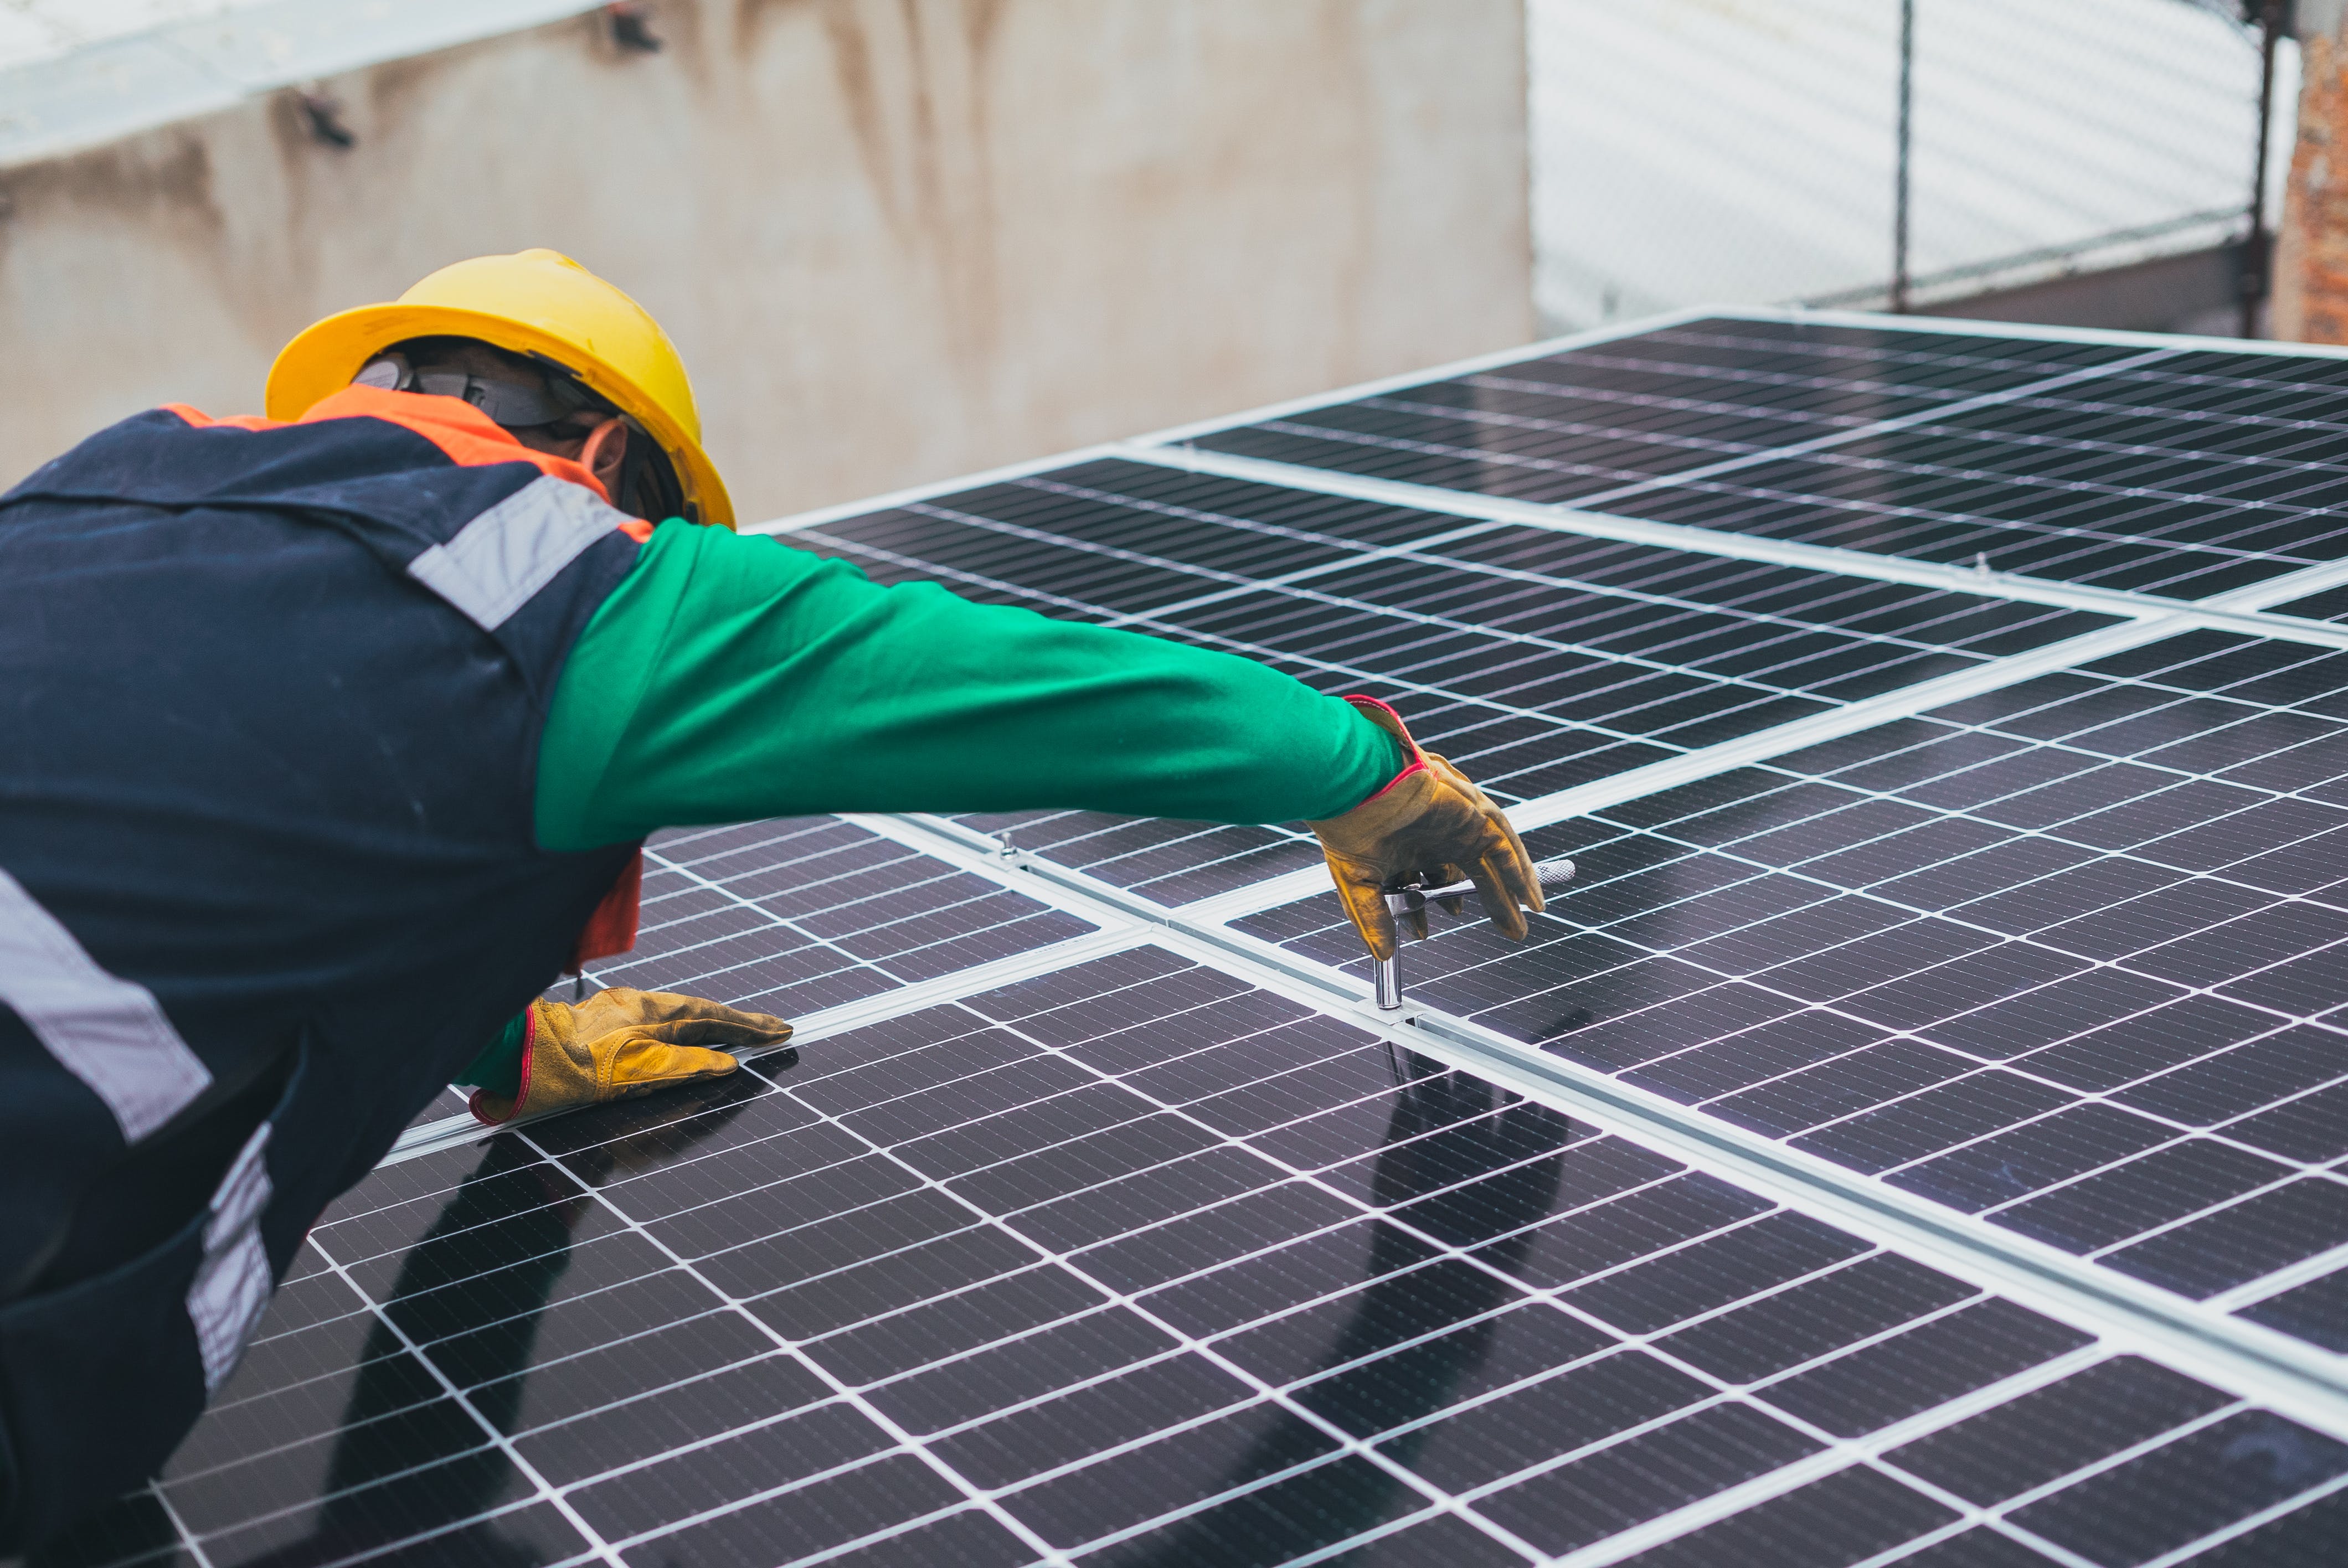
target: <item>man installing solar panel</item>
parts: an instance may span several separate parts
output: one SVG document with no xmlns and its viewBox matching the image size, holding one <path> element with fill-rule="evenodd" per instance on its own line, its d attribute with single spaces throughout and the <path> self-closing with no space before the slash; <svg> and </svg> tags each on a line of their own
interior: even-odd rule
<svg viewBox="0 0 2348 1568">
<path fill-rule="evenodd" d="M 1492 803 L 1376 701 L 1332 698 L 1248 659 L 961 599 L 932 584 L 877 587 L 851 566 L 736 532 L 678 356 L 656 323 L 621 292 L 551 251 L 460 261 L 391 302 L 331 316 L 294 338 L 269 374 L 263 419 L 165 405 L 101 431 L 0 499 L 0 1062 L 7 1203 L 0 1207 L 0 1553 L 36 1541 L 155 1470 L 228 1373 L 307 1229 L 450 1081 L 477 1084 L 475 1112 L 492 1124 L 732 1071 L 736 1050 L 780 1043 L 788 1024 L 691 997 L 614 989 L 575 1006 L 534 998 L 561 973 L 633 945 L 643 839 L 658 827 L 814 813 L 1064 807 L 1231 822 L 1310 821 L 1349 913 L 1374 954 L 1394 953 L 1389 886 L 1474 881 L 1493 924 L 1517 938 L 1542 895 L 1519 838 Z"/>
</svg>

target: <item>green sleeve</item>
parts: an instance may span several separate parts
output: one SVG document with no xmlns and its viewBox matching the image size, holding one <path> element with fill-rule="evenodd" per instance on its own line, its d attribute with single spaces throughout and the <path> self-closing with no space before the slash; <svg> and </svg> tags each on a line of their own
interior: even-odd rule
<svg viewBox="0 0 2348 1568">
<path fill-rule="evenodd" d="M 1056 807 L 1241 823 L 1325 817 L 1346 811 L 1383 786 L 1403 765 L 1398 743 L 1345 703 L 1248 659 L 960 598 L 933 584 L 875 585 L 855 568 L 777 541 L 670 521 L 656 528 L 637 563 L 582 632 L 561 676 L 542 740 L 535 801 L 538 838 L 549 849 L 576 849 L 637 838 L 658 827 L 842 811 L 958 811 Z"/>
<path fill-rule="evenodd" d="M 510 1099 L 519 1093 L 522 1049 L 526 1040 L 527 1010 L 510 1020 L 497 1038 L 454 1078 L 454 1082 L 489 1090 Z"/>
</svg>

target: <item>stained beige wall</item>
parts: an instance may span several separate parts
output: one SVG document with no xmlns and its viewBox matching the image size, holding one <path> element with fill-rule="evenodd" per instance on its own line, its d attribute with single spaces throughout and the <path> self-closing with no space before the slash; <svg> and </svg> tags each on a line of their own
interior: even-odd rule
<svg viewBox="0 0 2348 1568">
<path fill-rule="evenodd" d="M 429 269 L 470 253 L 551 244 L 621 282 L 665 322 L 696 377 L 710 446 L 751 520 L 1508 345 L 1531 335 L 1521 0 L 661 0 L 659 55 L 622 55 L 592 15 L 329 81 L 358 145 L 345 151 L 318 143 L 284 95 L 69 159 L 0 172 L 0 482 L 4 484 L 109 420 L 162 400 L 251 412 L 275 347 L 316 315 L 394 293 Z"/>
</svg>

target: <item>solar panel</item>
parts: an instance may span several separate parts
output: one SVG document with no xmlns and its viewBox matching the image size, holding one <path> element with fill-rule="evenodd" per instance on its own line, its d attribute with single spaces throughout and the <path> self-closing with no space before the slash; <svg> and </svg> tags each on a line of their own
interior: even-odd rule
<svg viewBox="0 0 2348 1568">
<path fill-rule="evenodd" d="M 1535 850 L 1581 865 L 1522 947 L 1457 920 L 1402 954 L 1409 1007 L 1381 1016 L 1304 833 L 1052 812 L 759 823 L 664 833 L 648 849 L 643 939 L 590 981 L 688 990 L 794 1018 L 795 1043 L 729 1079 L 488 1136 L 436 1102 L 390 1161 L 321 1220 L 241 1369 L 160 1480 L 42 1555 L 46 1563 L 2329 1563 L 2348 1512 L 2348 576 L 2324 501 L 2347 359 L 2142 339 L 1758 313 L 1639 326 L 800 520 L 791 540 L 872 572 L 1256 657 L 1325 690 L 1382 695 L 1509 805 Z"/>
<path fill-rule="evenodd" d="M 1521 948 L 1457 927 L 1411 955 L 1421 994 L 1439 1005 L 1675 1101 L 2192 1297 L 2239 1307 L 2262 1295 L 2257 1283 L 2348 1245 L 2348 1038 L 2347 905 L 2330 889 L 2348 880 L 2348 725 L 2323 716 L 2348 689 L 2348 655 L 2204 632 L 2189 635 L 1648 797 L 1533 836 L 1536 853 L 1570 848 L 1591 880 L 1540 919 L 1541 937 Z M 1331 897 L 1244 917 L 1240 927 L 1358 969 L 1366 962 Z M 2348 1349 L 2339 1321 L 2302 1315 L 2289 1324 L 2333 1349 Z"/>
<path fill-rule="evenodd" d="M 1148 945 L 837 1036 L 728 1081 L 390 1164 L 324 1218 L 242 1368 L 158 1487 L 147 1527 L 176 1526 L 212 1562 L 330 1562 L 384 1549 L 420 1561 L 776 1562 L 854 1547 L 850 1562 L 1278 1562 L 1358 1540 L 1364 1561 L 1516 1561 L 1612 1542 L 1666 1560 L 1814 1531 L 1852 1560 L 1910 1542 L 2105 1542 L 2106 1512 L 2127 1511 L 2131 1544 L 2158 1552 L 2317 1504 L 2348 1478 L 2348 1445 L 1921 1261 L 1429 1060 L 1395 1055 L 1356 1024 Z M 138 1546 L 123 1516 L 104 1547 Z M 2018 1453 L 1999 1422 L 2035 1435 Z"/>
<path fill-rule="evenodd" d="M 1893 420 L 1921 420 L 2145 355 L 2142 350 L 2008 338 L 1752 320 L 1700 320 L 1536 356 L 1197 436 L 1195 444 L 1207 449 L 1437 487 L 1596 507 L 1667 477 L 1682 482 L 1792 446 L 1848 436 Z"/>
<path fill-rule="evenodd" d="M 2062 581 L 2196 600 L 2348 554 L 2348 520 L 2332 506 L 2344 468 L 2333 456 L 2348 421 L 2348 369 L 2326 358 L 2050 343 L 1757 321 L 1711 319 L 1198 436 L 1199 446 L 1265 460 L 1945 563 L 1971 563 Z M 1884 397 L 1877 413 L 1853 383 Z"/>
</svg>

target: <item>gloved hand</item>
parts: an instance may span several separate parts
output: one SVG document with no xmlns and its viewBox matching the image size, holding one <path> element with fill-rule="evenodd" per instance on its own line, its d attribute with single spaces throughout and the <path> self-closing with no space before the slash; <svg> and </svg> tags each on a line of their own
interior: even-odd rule
<svg viewBox="0 0 2348 1568">
<path fill-rule="evenodd" d="M 475 1117 L 488 1124 L 642 1094 L 664 1086 L 729 1074 L 738 1064 L 734 1057 L 712 1047 L 743 1049 L 779 1045 L 789 1038 L 793 1027 L 777 1017 L 743 1011 L 679 994 L 612 988 L 574 1005 L 539 999 L 528 1011 L 518 1093 L 510 1099 L 486 1090 L 476 1090 L 469 1104 Z"/>
<path fill-rule="evenodd" d="M 1401 742 L 1409 760 L 1402 773 L 1381 792 L 1341 816 L 1307 823 L 1320 839 L 1342 902 L 1375 958 L 1393 958 L 1397 939 L 1395 921 L 1381 895 L 1415 876 L 1434 886 L 1472 879 L 1488 918 L 1505 936 L 1520 940 L 1529 929 L 1519 904 L 1537 911 L 1544 907 L 1540 883 L 1521 840 L 1500 810 L 1445 758 L 1421 751 L 1393 708 L 1372 698 L 1345 699 Z M 1423 910 L 1410 916 L 1414 936 L 1427 934 Z"/>
</svg>

